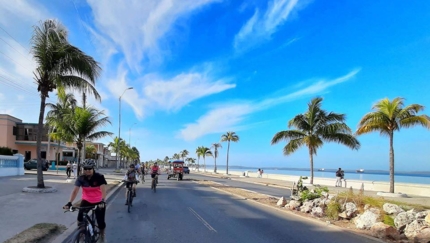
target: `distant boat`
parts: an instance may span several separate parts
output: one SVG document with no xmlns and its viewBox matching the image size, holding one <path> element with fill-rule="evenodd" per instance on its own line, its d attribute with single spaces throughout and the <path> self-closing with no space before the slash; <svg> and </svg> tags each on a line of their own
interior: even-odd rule
<svg viewBox="0 0 430 243">
<path fill-rule="evenodd" d="M 319 169 L 317 170 L 319 171 L 325 171 L 325 169 L 323 168 Z"/>
<path fill-rule="evenodd" d="M 364 173 L 364 169 L 360 169 L 355 171 L 358 173 Z"/>
</svg>

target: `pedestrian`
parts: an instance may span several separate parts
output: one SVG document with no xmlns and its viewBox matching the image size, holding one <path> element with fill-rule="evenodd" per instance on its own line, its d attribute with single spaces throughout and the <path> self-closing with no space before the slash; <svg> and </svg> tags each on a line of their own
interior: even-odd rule
<svg viewBox="0 0 430 243">
<path fill-rule="evenodd" d="M 257 177 L 260 178 L 261 178 L 261 169 L 259 168 L 257 173 L 258 173 Z"/>
<path fill-rule="evenodd" d="M 72 166 L 70 161 L 69 160 L 66 166 L 66 172 L 67 178 L 70 178 L 71 174 L 72 167 L 71 169 Z"/>
<path fill-rule="evenodd" d="M 77 165 L 75 161 L 73 164 L 72 170 L 74 175 L 74 179 L 76 179 L 77 169 Z"/>
<path fill-rule="evenodd" d="M 261 178 L 264 172 L 262 168 L 260 172 L 260 176 Z"/>
<path fill-rule="evenodd" d="M 342 185 L 342 181 L 341 183 L 342 177 L 342 170 L 340 167 L 336 172 L 336 182 L 335 187 L 341 187 Z"/>
</svg>

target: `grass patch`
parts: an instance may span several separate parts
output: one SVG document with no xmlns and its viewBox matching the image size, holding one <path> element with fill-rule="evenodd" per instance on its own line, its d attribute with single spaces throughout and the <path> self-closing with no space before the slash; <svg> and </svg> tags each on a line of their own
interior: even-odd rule
<svg viewBox="0 0 430 243">
<path fill-rule="evenodd" d="M 53 224 L 51 223 L 39 223 L 25 230 L 11 238 L 5 241 L 4 243 L 38 243 L 47 242 L 67 229 L 64 225 Z"/>
<path fill-rule="evenodd" d="M 383 219 L 383 223 L 387 225 L 395 227 L 394 220 L 391 216 L 387 215 L 384 215 Z"/>
<path fill-rule="evenodd" d="M 334 220 L 338 220 L 338 216 L 341 211 L 341 205 L 336 201 L 331 201 L 327 206 L 326 210 L 325 212 L 327 217 Z"/>
</svg>

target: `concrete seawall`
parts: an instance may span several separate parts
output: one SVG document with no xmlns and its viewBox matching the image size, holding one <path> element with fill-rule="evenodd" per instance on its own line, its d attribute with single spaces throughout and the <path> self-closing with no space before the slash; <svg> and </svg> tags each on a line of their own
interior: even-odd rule
<svg viewBox="0 0 430 243">
<path fill-rule="evenodd" d="M 374 181 L 354 180 L 346 180 L 346 187 L 348 188 L 359 189 L 363 186 L 365 191 L 388 192 L 389 190 L 389 182 Z M 400 183 L 395 183 L 395 193 L 401 193 L 410 195 L 423 196 L 428 197 L 430 194 L 430 185 L 426 184 Z M 262 177 L 264 178 L 285 181 L 285 186 L 291 187 L 292 182 L 297 182 L 300 176 L 289 175 L 273 174 L 263 173 Z M 314 177 L 314 185 L 329 186 L 335 186 L 336 178 L 328 178 Z M 244 176 L 243 175 L 245 171 L 235 171 L 229 170 L 229 174 L 240 176 Z M 258 176 L 257 172 L 248 172 L 247 176 L 256 178 Z M 218 170 L 218 173 L 221 174 L 227 172 L 224 170 Z M 309 179 L 302 181 L 306 184 L 309 183 Z M 345 182 L 342 180 L 342 186 L 345 187 Z"/>
</svg>

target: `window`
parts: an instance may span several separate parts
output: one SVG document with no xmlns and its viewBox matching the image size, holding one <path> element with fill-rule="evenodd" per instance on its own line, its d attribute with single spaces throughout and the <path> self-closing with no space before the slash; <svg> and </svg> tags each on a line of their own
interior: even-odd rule
<svg viewBox="0 0 430 243">
<path fill-rule="evenodd" d="M 13 135 L 16 136 L 17 134 L 17 127 L 15 126 L 13 126 Z"/>
</svg>

